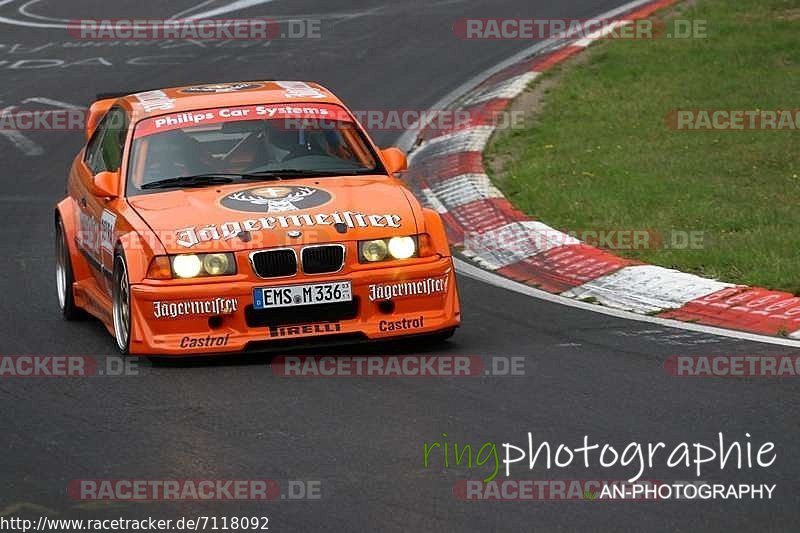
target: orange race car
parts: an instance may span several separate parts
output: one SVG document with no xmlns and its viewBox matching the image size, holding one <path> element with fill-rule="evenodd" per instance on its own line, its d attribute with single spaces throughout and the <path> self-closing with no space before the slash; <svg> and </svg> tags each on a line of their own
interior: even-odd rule
<svg viewBox="0 0 800 533">
<path fill-rule="evenodd" d="M 187 355 L 236 352 L 295 344 L 344 343 L 420 335 L 438 339 L 450 337 L 461 321 L 453 262 L 442 222 L 437 212 L 424 208 L 394 175 L 406 168 L 405 154 L 394 148 L 378 150 L 354 116 L 332 93 L 315 83 L 258 81 L 184 87 L 121 95 L 99 96 L 88 112 L 86 145 L 73 162 L 68 181 L 68 194 L 55 211 L 58 301 L 65 319 L 74 319 L 85 311 L 100 319 L 114 336 L 121 352 L 134 354 Z"/>
</svg>

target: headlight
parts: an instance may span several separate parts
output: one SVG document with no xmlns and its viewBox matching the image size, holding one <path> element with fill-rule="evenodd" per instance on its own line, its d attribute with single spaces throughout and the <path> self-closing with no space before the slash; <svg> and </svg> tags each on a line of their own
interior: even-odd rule
<svg viewBox="0 0 800 533">
<path fill-rule="evenodd" d="M 203 260 L 203 266 L 206 272 L 207 273 L 212 276 L 218 276 L 230 272 L 231 260 L 227 254 L 208 254 Z"/>
<path fill-rule="evenodd" d="M 402 260 L 411 258 L 418 255 L 417 236 L 403 236 L 384 239 L 365 241 L 359 242 L 360 260 L 361 263 L 370 263 L 379 262 L 387 260 Z"/>
<path fill-rule="evenodd" d="M 413 257 L 416 252 L 416 241 L 411 237 L 392 237 L 388 243 L 388 248 L 390 255 L 396 259 L 407 259 Z"/>
<path fill-rule="evenodd" d="M 388 247 L 386 241 L 382 240 L 373 240 L 371 241 L 366 241 L 361 243 L 361 257 L 367 262 L 377 262 L 385 260 L 388 254 Z"/>
<path fill-rule="evenodd" d="M 181 255 L 173 257 L 172 261 L 173 272 L 180 278 L 193 278 L 198 276 L 202 269 L 202 260 L 196 255 Z"/>
<path fill-rule="evenodd" d="M 236 273 L 236 266 L 234 254 L 228 253 L 215 253 L 213 254 L 188 254 L 173 256 L 171 258 L 172 270 L 175 276 L 179 278 L 186 279 L 199 277 L 214 276 L 231 275 Z"/>
</svg>

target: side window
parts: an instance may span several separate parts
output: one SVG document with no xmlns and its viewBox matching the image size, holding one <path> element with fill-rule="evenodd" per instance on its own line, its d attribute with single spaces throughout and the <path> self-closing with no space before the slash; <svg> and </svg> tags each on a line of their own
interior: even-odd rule
<svg viewBox="0 0 800 533">
<path fill-rule="evenodd" d="M 102 161 L 100 149 L 108 114 L 97 127 L 87 146 L 84 160 L 87 165 L 92 171 L 95 174 L 102 170 Z"/>
<path fill-rule="evenodd" d="M 119 171 L 122 161 L 122 157 L 127 131 L 127 120 L 126 113 L 122 110 L 118 108 L 111 110 L 108 117 L 109 123 L 103 137 L 102 146 L 103 158 L 107 171 Z"/>
<path fill-rule="evenodd" d="M 121 165 L 127 130 L 127 117 L 124 111 L 118 108 L 112 108 L 98 126 L 97 130 L 87 146 L 86 162 L 94 174 L 104 171 L 118 171 Z"/>
</svg>

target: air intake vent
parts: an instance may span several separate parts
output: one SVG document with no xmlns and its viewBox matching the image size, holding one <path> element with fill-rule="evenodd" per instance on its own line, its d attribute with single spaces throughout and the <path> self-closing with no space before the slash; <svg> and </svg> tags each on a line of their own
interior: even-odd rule
<svg viewBox="0 0 800 533">
<path fill-rule="evenodd" d="M 341 245 L 327 245 L 321 246 L 308 247 L 302 250 L 303 270 L 306 274 L 321 274 L 338 272 L 343 268 L 345 255 L 345 248 Z"/>
<path fill-rule="evenodd" d="M 279 250 L 274 250 L 258 252 L 251 255 L 251 262 L 254 270 L 257 275 L 262 278 L 271 278 L 292 276 L 297 273 L 297 257 L 295 251 L 291 249 L 283 249 Z"/>
<path fill-rule="evenodd" d="M 248 327 L 264 327 L 290 325 L 324 323 L 333 323 L 343 321 L 352 320 L 358 317 L 360 301 L 358 297 L 349 302 L 343 302 L 261 310 L 257 310 L 252 306 L 248 306 L 245 310 L 245 316 Z"/>
</svg>

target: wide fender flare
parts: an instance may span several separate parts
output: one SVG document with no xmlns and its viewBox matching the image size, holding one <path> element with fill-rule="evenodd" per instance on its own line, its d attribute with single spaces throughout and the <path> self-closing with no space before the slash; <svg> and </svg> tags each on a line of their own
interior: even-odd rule
<svg viewBox="0 0 800 533">
<path fill-rule="evenodd" d="M 54 225 L 60 219 L 64 228 L 66 244 L 69 250 L 74 280 L 78 281 L 90 278 L 92 274 L 89 266 L 78 249 L 76 242 L 77 230 L 75 223 L 76 218 L 75 211 L 76 207 L 71 198 L 66 198 L 57 204 L 54 214 Z"/>
<path fill-rule="evenodd" d="M 430 236 L 433 246 L 439 254 L 445 257 L 451 257 L 451 252 L 444 224 L 440 215 L 435 210 L 428 208 L 423 208 L 423 213 L 425 225 L 425 232 Z"/>
<path fill-rule="evenodd" d="M 166 255 L 162 244 L 157 239 L 154 234 L 148 232 L 148 238 L 143 237 L 139 232 L 131 231 L 123 235 L 119 236 L 115 248 L 115 254 L 124 254 L 130 284 L 137 284 L 143 282 L 146 278 L 149 267 L 152 260 L 156 255 Z"/>
</svg>

